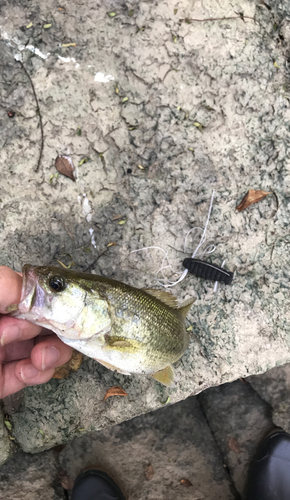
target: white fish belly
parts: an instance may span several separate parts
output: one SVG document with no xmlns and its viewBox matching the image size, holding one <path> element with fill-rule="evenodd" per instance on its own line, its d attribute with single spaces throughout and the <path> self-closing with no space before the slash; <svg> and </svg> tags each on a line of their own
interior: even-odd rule
<svg viewBox="0 0 290 500">
<path fill-rule="evenodd" d="M 128 375 L 135 373 L 138 374 L 151 374 L 163 368 L 168 365 L 160 366 L 155 366 L 149 362 L 147 358 L 144 357 L 142 352 L 134 354 L 114 349 L 109 349 L 101 344 L 101 339 L 97 336 L 88 340 L 74 339 L 69 339 L 58 334 L 59 337 L 63 342 L 86 355 L 98 361 L 99 360 L 111 365 L 117 369 L 121 373 Z"/>
</svg>

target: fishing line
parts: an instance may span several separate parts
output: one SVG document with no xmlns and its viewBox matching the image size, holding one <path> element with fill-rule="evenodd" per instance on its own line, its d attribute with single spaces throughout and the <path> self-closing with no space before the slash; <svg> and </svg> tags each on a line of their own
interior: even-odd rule
<svg viewBox="0 0 290 500">
<path fill-rule="evenodd" d="M 218 281 L 215 281 L 214 290 L 213 290 L 215 294 L 217 292 L 218 288 Z M 226 261 L 224 260 L 221 267 L 223 267 Z"/>
<path fill-rule="evenodd" d="M 185 269 L 182 271 L 178 271 L 174 270 L 170 263 L 168 255 L 166 251 L 160 247 L 156 246 L 151 246 L 131 251 L 131 253 L 134 253 L 151 249 L 157 249 L 162 251 L 164 255 L 161 265 L 156 274 L 156 280 L 158 284 L 162 286 L 167 288 L 172 287 L 181 282 L 185 278 L 188 273 L 189 269 Z M 184 246 L 184 252 L 187 253 L 188 251 L 186 248 L 188 236 L 194 231 L 197 230 L 203 231 L 200 239 L 199 243 L 190 257 L 193 258 L 200 257 L 214 252 L 216 248 L 215 245 L 210 245 L 202 252 L 198 253 L 199 249 L 204 243 L 206 239 L 206 234 L 209 222 L 212 209 L 215 192 L 213 189 L 212 193 L 209 209 L 205 227 L 203 228 L 197 226 L 190 229 L 187 233 L 185 237 Z M 173 281 L 166 277 L 163 271 L 166 269 L 170 269 L 173 274 L 181 276 L 177 280 Z M 158 277 L 161 272 L 162 278 Z M 215 292 L 217 285 L 216 281 Z"/>
</svg>

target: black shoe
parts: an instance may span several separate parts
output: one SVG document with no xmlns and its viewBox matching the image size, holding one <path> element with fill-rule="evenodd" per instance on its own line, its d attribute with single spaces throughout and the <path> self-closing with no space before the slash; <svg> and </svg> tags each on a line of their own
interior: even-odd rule
<svg viewBox="0 0 290 500">
<path fill-rule="evenodd" d="M 248 482 L 246 492 L 246 500 L 290 500 L 290 435 L 281 430 L 277 430 L 267 437 L 260 445 L 249 470 Z"/>
<path fill-rule="evenodd" d="M 126 500 L 120 489 L 110 476 L 106 472 L 95 469 L 91 469 L 80 474 L 75 481 L 72 492 L 71 500 Z"/>
</svg>

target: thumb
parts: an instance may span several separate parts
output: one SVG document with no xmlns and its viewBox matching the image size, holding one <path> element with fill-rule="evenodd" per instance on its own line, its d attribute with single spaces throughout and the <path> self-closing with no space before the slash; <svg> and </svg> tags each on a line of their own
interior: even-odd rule
<svg viewBox="0 0 290 500">
<path fill-rule="evenodd" d="M 7 307 L 13 304 L 18 304 L 20 300 L 22 285 L 22 276 L 5 266 L 0 266 L 0 314 L 5 314 Z"/>
</svg>

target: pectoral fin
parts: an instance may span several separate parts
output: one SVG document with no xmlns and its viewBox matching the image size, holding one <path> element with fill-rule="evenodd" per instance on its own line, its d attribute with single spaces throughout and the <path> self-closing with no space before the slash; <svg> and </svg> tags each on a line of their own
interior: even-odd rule
<svg viewBox="0 0 290 500">
<path fill-rule="evenodd" d="M 112 342 L 109 342 L 109 345 L 112 347 L 132 347 L 132 345 L 129 341 L 125 340 L 116 340 Z"/>
<path fill-rule="evenodd" d="M 169 366 L 164 369 L 156 372 L 152 374 L 152 377 L 156 380 L 162 384 L 167 386 L 172 384 L 174 378 L 174 374 L 173 370 L 171 366 Z"/>
<path fill-rule="evenodd" d="M 128 352 L 126 353 L 132 352 L 132 353 L 138 350 L 142 347 L 142 345 L 139 341 L 122 337 L 116 336 L 109 336 L 106 341 L 107 345 L 107 348 L 111 348 L 113 349 L 120 350 L 120 352 Z"/>
</svg>

